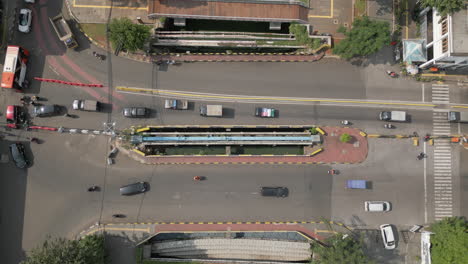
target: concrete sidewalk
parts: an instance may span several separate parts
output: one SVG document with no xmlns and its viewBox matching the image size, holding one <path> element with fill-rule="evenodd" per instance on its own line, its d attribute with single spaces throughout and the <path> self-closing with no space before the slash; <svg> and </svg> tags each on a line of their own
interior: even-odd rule
<svg viewBox="0 0 468 264">
<path fill-rule="evenodd" d="M 108 23 L 113 18 L 127 17 L 137 23 L 137 16 L 145 23 L 151 24 L 155 21 L 147 18 L 148 12 L 148 0 L 117 1 L 107 0 L 65 0 L 68 9 L 74 19 L 79 23 Z"/>
</svg>

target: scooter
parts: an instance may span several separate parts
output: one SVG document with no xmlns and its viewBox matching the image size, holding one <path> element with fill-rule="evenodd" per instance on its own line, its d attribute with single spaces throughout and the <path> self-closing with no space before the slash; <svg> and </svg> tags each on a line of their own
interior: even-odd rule
<svg viewBox="0 0 468 264">
<path fill-rule="evenodd" d="M 393 125 L 388 123 L 389 124 L 385 124 L 384 127 L 384 128 L 391 129 L 395 128 Z"/>
<path fill-rule="evenodd" d="M 201 181 L 207 179 L 203 176 L 194 176 L 193 179 L 195 181 Z"/>
<path fill-rule="evenodd" d="M 327 170 L 328 174 L 333 175 L 339 174 L 339 171 L 334 169 L 329 170 L 328 171 Z"/>
</svg>

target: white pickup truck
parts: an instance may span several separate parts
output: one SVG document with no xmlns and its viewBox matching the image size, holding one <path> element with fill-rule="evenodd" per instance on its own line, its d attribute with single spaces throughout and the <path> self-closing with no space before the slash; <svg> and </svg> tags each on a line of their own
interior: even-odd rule
<svg viewBox="0 0 468 264">
<path fill-rule="evenodd" d="M 222 105 L 204 105 L 200 106 L 200 115 L 205 116 L 222 117 L 223 115 L 223 109 Z"/>
<path fill-rule="evenodd" d="M 379 119 L 383 121 L 389 121 L 402 122 L 406 122 L 407 120 L 407 116 L 405 111 L 381 111 L 379 115 Z"/>
</svg>

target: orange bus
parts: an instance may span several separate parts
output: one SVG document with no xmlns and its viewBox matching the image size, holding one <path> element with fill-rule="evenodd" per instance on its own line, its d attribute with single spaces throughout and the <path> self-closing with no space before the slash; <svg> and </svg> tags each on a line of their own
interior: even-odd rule
<svg viewBox="0 0 468 264">
<path fill-rule="evenodd" d="M 21 47 L 17 46 L 8 46 L 7 48 L 2 77 L 1 84 L 1 88 L 12 88 L 18 90 L 26 89 L 28 86 L 28 82 L 26 79 L 26 75 L 27 63 L 29 55 L 29 51 Z"/>
</svg>

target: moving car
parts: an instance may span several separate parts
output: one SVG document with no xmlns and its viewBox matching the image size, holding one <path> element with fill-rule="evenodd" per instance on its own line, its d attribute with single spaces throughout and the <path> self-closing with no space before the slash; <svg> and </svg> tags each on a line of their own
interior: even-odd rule
<svg viewBox="0 0 468 264">
<path fill-rule="evenodd" d="M 365 201 L 364 206 L 365 204 L 365 211 L 370 212 L 387 212 L 391 210 L 391 206 L 389 202 L 385 201 Z"/>
<path fill-rule="evenodd" d="M 59 107 L 56 105 L 38 105 L 33 107 L 33 116 L 38 117 L 43 117 L 57 115 L 59 112 Z"/>
<path fill-rule="evenodd" d="M 407 120 L 407 116 L 405 111 L 381 111 L 379 115 L 379 119 L 383 121 L 406 122 Z"/>
<path fill-rule="evenodd" d="M 149 112 L 150 111 L 146 108 L 142 107 L 125 107 L 122 112 L 125 117 L 134 118 L 139 118 L 148 116 Z"/>
<path fill-rule="evenodd" d="M 268 118 L 272 118 L 277 116 L 277 110 L 272 108 L 268 108 L 258 107 L 255 110 L 255 116 L 260 117 Z"/>
<path fill-rule="evenodd" d="M 165 102 L 165 109 L 182 110 L 187 110 L 188 108 L 188 101 L 186 100 L 170 99 L 166 99 Z"/>
<path fill-rule="evenodd" d="M 381 233 L 382 235 L 383 241 L 385 248 L 386 249 L 390 250 L 395 249 L 396 246 L 395 239 L 393 231 L 392 226 L 388 224 L 385 224 L 380 226 Z"/>
<path fill-rule="evenodd" d="M 13 159 L 17 167 L 22 169 L 27 167 L 29 163 L 25 155 L 24 145 L 20 143 L 14 143 L 9 146 L 10 152 Z"/>
<path fill-rule="evenodd" d="M 19 13 L 18 26 L 18 30 L 21 32 L 25 33 L 29 33 L 30 32 L 32 17 L 32 11 L 29 9 L 21 9 Z"/>
<path fill-rule="evenodd" d="M 136 183 L 135 183 L 123 186 L 120 189 L 120 194 L 126 196 L 138 194 L 146 192 L 149 188 L 149 184 L 146 182 L 138 182 Z"/>
<path fill-rule="evenodd" d="M 283 197 L 283 198 L 288 196 L 289 192 L 288 188 L 284 187 L 262 187 L 261 190 L 261 194 L 262 196 L 273 197 Z"/>
<path fill-rule="evenodd" d="M 75 101 L 74 99 L 72 106 L 74 110 L 90 111 L 94 111 L 95 112 L 100 110 L 100 102 L 93 100 L 86 100 L 76 99 Z"/>
</svg>

